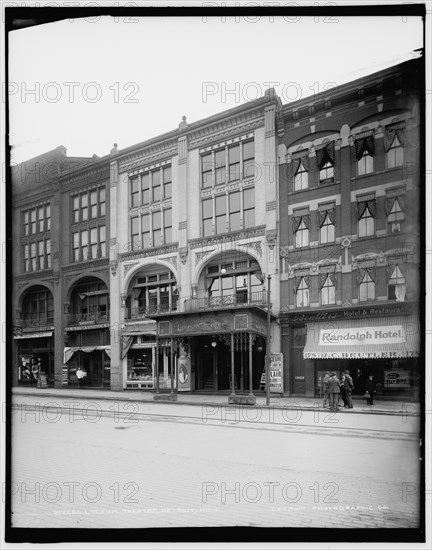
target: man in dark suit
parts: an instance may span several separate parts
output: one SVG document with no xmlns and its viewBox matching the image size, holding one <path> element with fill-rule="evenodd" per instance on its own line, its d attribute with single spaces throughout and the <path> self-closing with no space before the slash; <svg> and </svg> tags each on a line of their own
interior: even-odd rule
<svg viewBox="0 0 432 550">
<path fill-rule="evenodd" d="M 344 386 L 345 390 L 345 407 L 348 408 L 353 408 L 352 397 L 352 392 L 354 388 L 354 386 L 352 378 L 350 375 L 349 370 L 345 370 Z"/>
<path fill-rule="evenodd" d="M 369 397 L 367 397 L 367 405 L 373 405 L 373 401 L 375 393 L 375 382 L 373 379 L 373 375 L 369 373 L 369 378 L 366 380 L 365 385 L 365 390 L 369 395 Z"/>
<path fill-rule="evenodd" d="M 330 409 L 335 412 L 338 411 L 339 407 L 340 383 L 335 372 L 332 372 L 329 382 Z"/>
</svg>

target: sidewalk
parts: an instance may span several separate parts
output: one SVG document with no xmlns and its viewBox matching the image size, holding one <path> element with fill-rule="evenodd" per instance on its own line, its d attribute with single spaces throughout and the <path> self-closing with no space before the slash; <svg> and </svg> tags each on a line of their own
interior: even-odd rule
<svg viewBox="0 0 432 550">
<path fill-rule="evenodd" d="M 117 392 L 109 390 L 89 389 L 69 389 L 12 387 L 12 396 L 35 396 L 57 398 L 87 399 L 117 401 L 126 401 L 149 404 L 154 403 L 157 407 L 158 403 L 177 405 L 175 404 L 201 406 L 205 405 L 212 406 L 232 406 L 241 407 L 245 405 L 228 405 L 228 394 L 216 394 L 178 393 L 176 402 L 162 401 L 154 401 L 154 392 L 131 390 Z M 403 401 L 383 401 L 375 400 L 374 406 L 366 406 L 366 399 L 353 397 L 354 409 L 340 409 L 341 414 L 354 414 L 352 413 L 419 416 L 421 411 L 420 403 Z M 290 407 L 302 410 L 314 409 L 327 410 L 322 408 L 322 398 L 280 397 L 271 393 L 270 400 L 270 407 Z M 256 407 L 267 407 L 265 395 L 259 394 L 256 398 Z"/>
</svg>

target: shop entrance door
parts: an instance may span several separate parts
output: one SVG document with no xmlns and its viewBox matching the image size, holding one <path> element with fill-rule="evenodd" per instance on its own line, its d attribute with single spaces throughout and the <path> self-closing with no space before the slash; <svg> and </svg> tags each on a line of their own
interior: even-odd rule
<svg viewBox="0 0 432 550">
<path fill-rule="evenodd" d="M 91 353 L 83 353 L 83 359 L 84 369 L 87 373 L 86 381 L 86 385 L 90 387 L 102 387 L 103 383 L 103 366 L 102 362 L 101 351 L 95 351 Z"/>
<path fill-rule="evenodd" d="M 209 352 L 203 352 L 201 356 L 201 363 L 200 367 L 201 375 L 201 385 L 200 389 L 204 391 L 215 391 L 216 387 L 215 359 L 215 354 L 214 350 Z"/>
</svg>

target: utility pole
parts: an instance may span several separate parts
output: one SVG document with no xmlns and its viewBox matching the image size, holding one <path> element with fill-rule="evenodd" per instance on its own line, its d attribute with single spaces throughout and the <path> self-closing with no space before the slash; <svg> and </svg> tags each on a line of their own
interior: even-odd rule
<svg viewBox="0 0 432 550">
<path fill-rule="evenodd" d="M 267 275 L 267 329 L 266 352 L 266 405 L 268 406 L 270 403 L 270 303 L 271 281 L 271 275 Z"/>
</svg>

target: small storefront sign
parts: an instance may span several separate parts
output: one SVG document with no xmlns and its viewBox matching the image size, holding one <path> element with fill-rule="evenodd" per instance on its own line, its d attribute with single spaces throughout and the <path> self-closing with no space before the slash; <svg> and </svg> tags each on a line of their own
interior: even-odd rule
<svg viewBox="0 0 432 550">
<path fill-rule="evenodd" d="M 270 393 L 283 393 L 283 356 L 282 352 L 277 354 L 270 354 Z"/>
<path fill-rule="evenodd" d="M 367 345 L 365 346 L 380 344 L 398 344 L 406 342 L 405 334 L 402 325 L 390 325 L 388 326 L 364 327 L 351 328 L 323 329 L 319 330 L 319 345 L 324 346 L 348 346 L 353 345 L 358 346 Z"/>
<path fill-rule="evenodd" d="M 191 362 L 190 357 L 180 357 L 178 360 L 178 391 L 191 391 Z"/>
<path fill-rule="evenodd" d="M 410 372 L 399 369 L 394 369 L 390 371 L 384 371 L 384 387 L 389 389 L 394 388 L 405 388 L 410 386 Z"/>
</svg>

